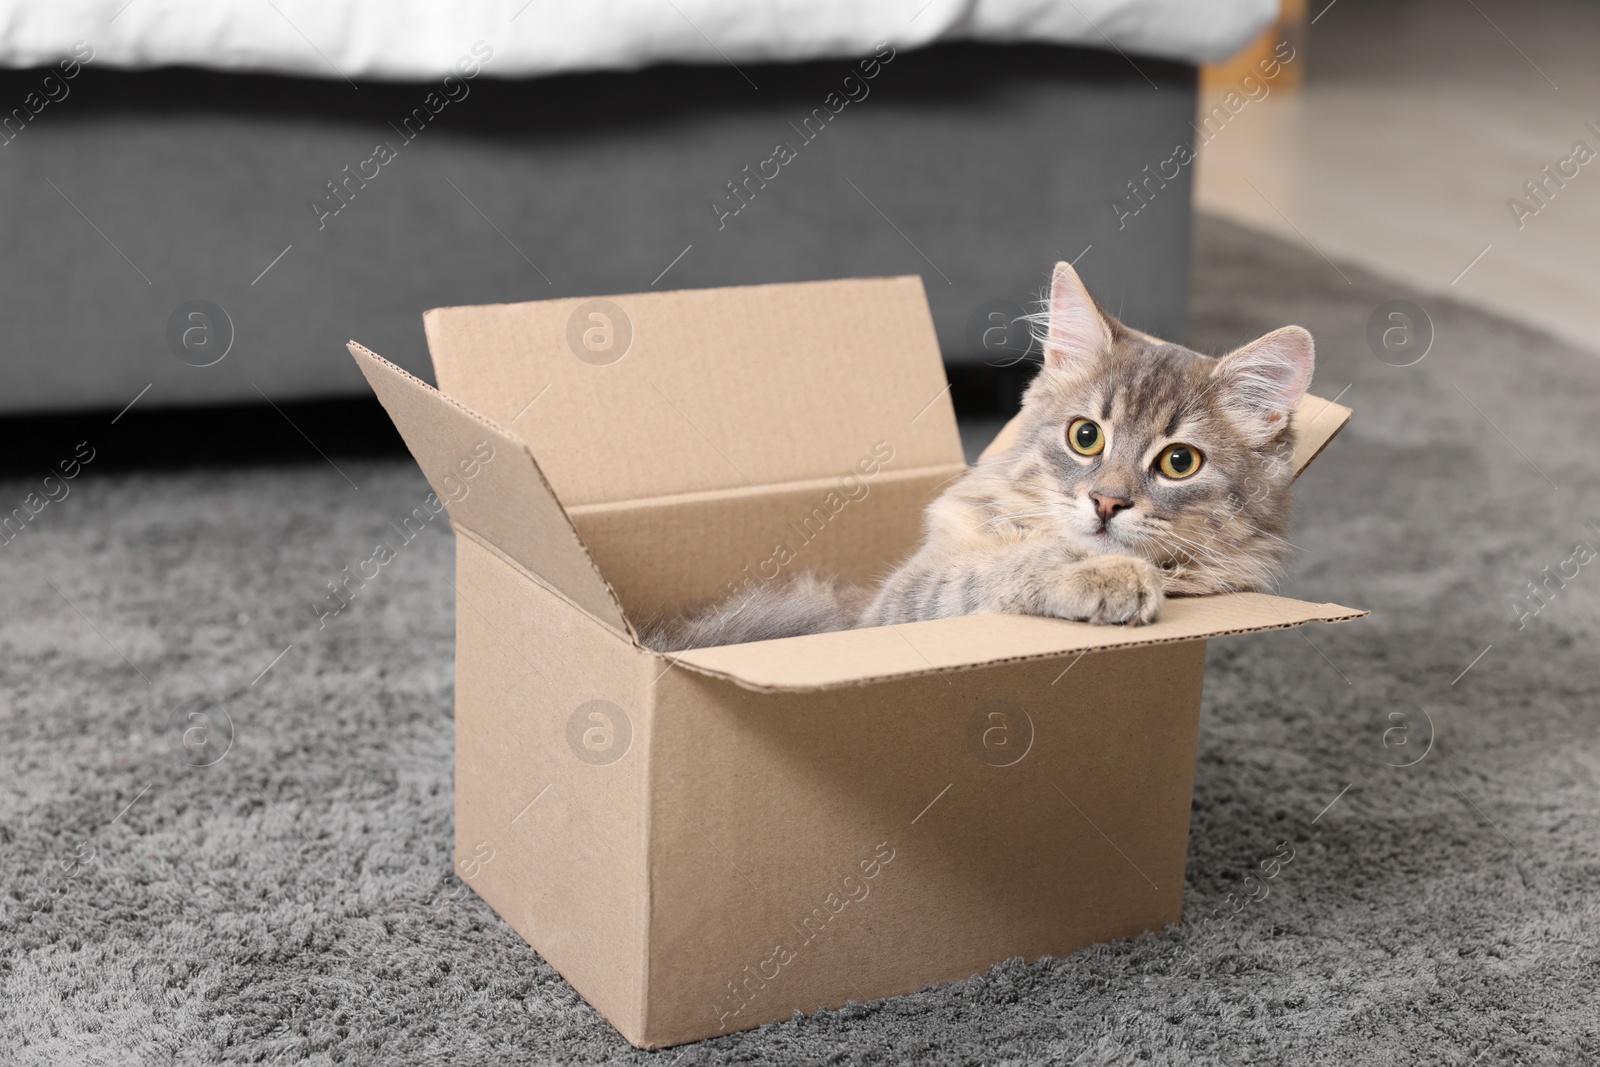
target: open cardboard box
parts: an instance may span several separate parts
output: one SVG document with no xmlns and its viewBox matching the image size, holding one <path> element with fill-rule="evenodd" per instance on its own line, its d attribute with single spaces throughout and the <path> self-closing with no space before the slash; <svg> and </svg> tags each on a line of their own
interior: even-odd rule
<svg viewBox="0 0 1600 1067">
<path fill-rule="evenodd" d="M 771 577 L 810 568 L 869 583 L 917 545 L 923 505 L 966 466 L 920 278 L 895 277 L 439 309 L 424 318 L 440 392 L 352 342 L 351 351 L 450 514 L 457 535 L 456 852 L 462 877 L 635 1046 L 662 1047 L 968 977 L 1010 957 L 1064 956 L 1086 945 L 1159 928 L 1180 918 L 1206 639 L 1356 617 L 1364 612 L 1254 593 L 1170 601 L 1154 626 L 1099 627 L 1038 617 L 982 615 L 660 655 L 636 641 L 639 622 Z M 1300 468 L 1345 424 L 1349 410 L 1312 398 L 1296 413 Z"/>
</svg>

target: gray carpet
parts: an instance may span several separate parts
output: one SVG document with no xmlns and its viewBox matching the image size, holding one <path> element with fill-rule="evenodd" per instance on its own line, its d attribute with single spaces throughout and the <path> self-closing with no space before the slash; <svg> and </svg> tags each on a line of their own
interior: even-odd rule
<svg viewBox="0 0 1600 1067">
<path fill-rule="evenodd" d="M 1005 964 L 963 983 L 654 1054 L 635 1052 L 451 872 L 451 541 L 442 527 L 419 539 L 320 631 L 310 603 L 427 491 L 409 462 L 151 476 L 82 475 L 0 554 L 6 609 L 0 619 L 0 1061 L 11 1063 L 322 1062 L 1367 1063 L 1574 1063 L 1600 1060 L 1599 924 L 1600 566 L 1586 566 L 1521 630 L 1511 605 L 1526 583 L 1599 538 L 1600 362 L 1527 329 L 1343 269 L 1352 284 L 1312 252 L 1205 220 L 1197 232 L 1195 343 L 1213 350 L 1290 321 L 1312 328 L 1319 345 L 1318 392 L 1342 397 L 1359 415 L 1303 479 L 1297 543 L 1304 549 L 1284 592 L 1374 608 L 1363 623 L 1215 642 L 1210 650 L 1183 926 L 1054 961 Z M 1421 364 L 1389 367 L 1368 351 L 1364 327 L 1378 303 L 1411 296 L 1430 312 L 1439 336 Z M 219 718 L 186 763 L 179 737 L 197 700 L 221 701 L 232 719 L 231 749 Z M 1292 848 L 1294 859 L 1263 882 L 1243 878 Z M 0 501 L 8 511 L 34 482 L 5 481 Z M 115 450 L 114 425 L 91 446 Z"/>
</svg>

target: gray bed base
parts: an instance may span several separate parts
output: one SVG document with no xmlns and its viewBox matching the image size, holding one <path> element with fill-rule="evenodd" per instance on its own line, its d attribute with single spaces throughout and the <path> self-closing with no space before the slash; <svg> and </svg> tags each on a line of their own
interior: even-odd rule
<svg viewBox="0 0 1600 1067">
<path fill-rule="evenodd" d="M 139 394 L 141 407 L 365 395 L 366 388 L 342 345 L 352 337 L 429 378 L 420 312 L 434 306 L 880 274 L 922 274 L 948 363 L 1007 362 L 1020 355 L 1011 309 L 1029 305 L 1057 259 L 1073 259 L 1098 297 L 1131 324 L 1175 340 L 1186 333 L 1190 167 L 1164 177 L 1154 169 L 1192 136 L 1196 71 L 1187 65 L 1053 46 L 948 45 L 894 55 L 865 77 L 859 60 L 749 67 L 678 67 L 496 82 L 490 61 L 476 79 L 451 84 L 446 105 L 442 85 L 328 82 L 183 70 L 129 73 L 88 68 L 0 145 L 3 258 L 0 413 L 122 408 Z M 21 105 L 45 72 L 0 74 L 0 106 Z M 195 300 L 224 309 L 226 322 L 189 318 Z M 388 162 L 370 163 L 380 142 L 392 150 Z"/>
</svg>

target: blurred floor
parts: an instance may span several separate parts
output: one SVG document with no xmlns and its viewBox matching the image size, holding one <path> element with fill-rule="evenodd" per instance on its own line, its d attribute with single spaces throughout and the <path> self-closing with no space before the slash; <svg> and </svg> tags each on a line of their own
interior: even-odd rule
<svg viewBox="0 0 1600 1067">
<path fill-rule="evenodd" d="M 1591 120 L 1600 128 L 1600 70 L 1593 53 L 1600 36 L 1600 6 L 1567 0 L 1534 4 L 1509 0 L 1312 0 L 1309 42 L 1295 61 L 1304 64 L 1305 85 L 1250 102 L 1200 149 L 1196 178 L 1196 207 L 1310 246 L 1333 261 L 1355 263 L 1421 288 L 1450 293 L 1600 353 L 1600 255 L 1600 162 L 1569 166 L 1564 187 L 1549 182 L 1543 207 L 1523 187 L 1571 155 L 1578 140 L 1600 153 L 1600 134 L 1584 126 Z M 1507 203 L 1514 196 L 1538 211 L 1518 223 Z M 1202 115 L 1228 87 L 1213 85 Z"/>
</svg>

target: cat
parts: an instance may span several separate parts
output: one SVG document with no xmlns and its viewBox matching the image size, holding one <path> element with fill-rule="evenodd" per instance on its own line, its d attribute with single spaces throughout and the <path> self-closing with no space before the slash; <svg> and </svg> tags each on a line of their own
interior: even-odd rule
<svg viewBox="0 0 1600 1067">
<path fill-rule="evenodd" d="M 1313 338 L 1299 326 L 1282 327 L 1218 360 L 1126 327 L 1097 304 L 1069 263 L 1056 263 L 1045 310 L 1038 316 L 1043 364 L 1024 395 L 1014 444 L 969 469 L 927 507 L 922 545 L 874 588 L 864 589 L 830 577 L 806 573 L 646 627 L 642 641 L 661 652 L 989 612 L 1033 614 L 1098 624 L 1143 625 L 1158 619 L 1166 597 L 1262 589 L 1280 575 L 1287 554 L 1294 439 L 1290 416 L 1309 386 L 1314 366 Z"/>
</svg>

